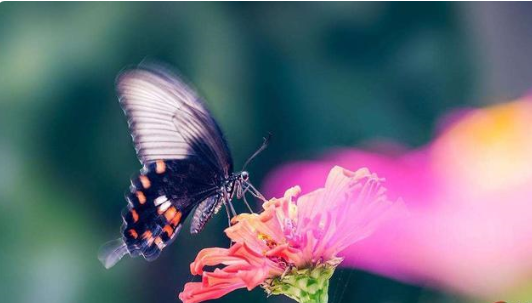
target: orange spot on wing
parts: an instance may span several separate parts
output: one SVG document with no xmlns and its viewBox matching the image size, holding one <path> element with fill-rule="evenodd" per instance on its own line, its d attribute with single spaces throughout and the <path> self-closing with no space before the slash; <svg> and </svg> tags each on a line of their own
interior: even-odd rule
<svg viewBox="0 0 532 303">
<path fill-rule="evenodd" d="M 173 206 L 171 206 L 164 214 L 165 217 L 168 222 L 169 222 L 173 219 L 177 212 L 177 209 Z"/>
<path fill-rule="evenodd" d="M 155 243 L 159 248 L 160 249 L 164 248 L 164 243 L 160 237 L 156 237 L 154 241 Z"/>
<path fill-rule="evenodd" d="M 166 165 L 164 161 L 162 160 L 157 160 L 156 163 L 156 172 L 157 174 L 161 174 L 165 172 L 166 168 Z"/>
<path fill-rule="evenodd" d="M 131 209 L 131 213 L 133 220 L 134 224 L 135 223 L 139 220 L 139 216 L 135 209 Z"/>
<path fill-rule="evenodd" d="M 142 176 L 139 176 L 140 181 L 144 189 L 148 189 L 151 185 L 151 183 L 148 177 L 144 175 L 140 175 Z"/>
<path fill-rule="evenodd" d="M 171 221 L 170 223 L 174 226 L 174 227 L 178 225 L 182 216 L 182 213 L 178 211 Z"/>
<path fill-rule="evenodd" d="M 178 225 L 182 216 L 182 213 L 179 211 L 173 206 L 171 206 L 164 214 L 165 217 L 168 223 L 169 222 L 174 227 Z"/>
<path fill-rule="evenodd" d="M 165 225 L 165 227 L 163 229 L 164 232 L 166 232 L 169 238 L 171 237 L 174 231 L 172 227 L 169 225 Z"/>
<path fill-rule="evenodd" d="M 129 229 L 128 231 L 131 237 L 133 237 L 135 239 L 139 238 L 138 237 L 138 233 L 133 229 Z"/>
<path fill-rule="evenodd" d="M 140 204 L 144 204 L 146 202 L 146 198 L 143 192 L 139 191 L 137 191 L 136 194 L 137 197 L 140 203 Z"/>
<path fill-rule="evenodd" d="M 148 230 L 143 233 L 142 238 L 146 240 L 148 243 L 148 245 L 151 245 L 153 242 L 154 241 L 152 232 Z"/>
</svg>

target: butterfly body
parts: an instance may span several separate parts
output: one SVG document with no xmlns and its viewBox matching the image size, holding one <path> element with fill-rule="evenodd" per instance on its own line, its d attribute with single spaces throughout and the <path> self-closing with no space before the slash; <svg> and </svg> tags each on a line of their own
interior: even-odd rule
<svg viewBox="0 0 532 303">
<path fill-rule="evenodd" d="M 130 131 L 138 157 L 143 166 L 139 173 L 131 179 L 131 186 L 125 196 L 127 205 L 122 214 L 123 222 L 121 238 L 104 245 L 99 254 L 100 261 L 109 269 L 125 255 L 142 256 L 149 261 L 155 260 L 164 248 L 174 240 L 188 215 L 194 212 L 190 229 L 191 233 L 199 233 L 212 216 L 225 206 L 229 217 L 235 213 L 231 203 L 233 197 L 242 198 L 246 192 L 261 196 L 249 182 L 249 174 L 245 171 L 234 173 L 232 159 L 228 146 L 218 125 L 195 92 L 176 76 L 161 67 L 144 67 L 123 72 L 117 79 L 117 88 L 121 105 L 127 118 Z"/>
</svg>

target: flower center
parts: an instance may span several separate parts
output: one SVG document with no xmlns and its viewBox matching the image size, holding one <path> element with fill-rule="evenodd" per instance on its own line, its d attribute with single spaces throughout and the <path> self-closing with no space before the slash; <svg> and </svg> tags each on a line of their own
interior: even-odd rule
<svg viewBox="0 0 532 303">
<path fill-rule="evenodd" d="M 272 239 L 272 238 L 265 234 L 260 232 L 257 234 L 257 238 L 263 242 L 267 246 L 271 249 L 277 246 L 279 244 Z"/>
</svg>

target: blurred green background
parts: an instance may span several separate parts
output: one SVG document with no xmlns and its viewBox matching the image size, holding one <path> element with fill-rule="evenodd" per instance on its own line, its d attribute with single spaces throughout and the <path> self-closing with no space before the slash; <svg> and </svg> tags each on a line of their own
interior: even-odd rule
<svg viewBox="0 0 532 303">
<path fill-rule="evenodd" d="M 272 146 L 251 165 L 252 181 L 259 186 L 263 177 L 275 166 L 290 160 L 313 158 L 336 146 L 360 146 L 379 138 L 390 139 L 415 148 L 428 142 L 435 132 L 438 117 L 453 108 L 516 97 L 524 93 L 532 82 L 531 55 L 532 5 L 509 3 L 130 3 L 0 3 L 0 302 L 175 302 L 185 283 L 192 280 L 188 266 L 201 247 L 228 245 L 222 234 L 226 217 L 216 216 L 201 235 L 191 236 L 186 232 L 153 263 L 127 258 L 110 270 L 105 270 L 96 258 L 97 249 L 105 242 L 118 237 L 125 192 L 131 176 L 140 169 L 115 92 L 114 80 L 119 71 L 147 58 L 166 62 L 174 66 L 198 88 L 226 133 L 238 168 L 269 130 L 274 134 Z M 473 299 L 437 290 L 402 283 L 360 271 L 341 269 L 332 283 L 330 302 L 469 302 Z M 234 292 L 218 302 L 290 302 L 282 298 L 267 298 L 259 290 Z"/>
</svg>

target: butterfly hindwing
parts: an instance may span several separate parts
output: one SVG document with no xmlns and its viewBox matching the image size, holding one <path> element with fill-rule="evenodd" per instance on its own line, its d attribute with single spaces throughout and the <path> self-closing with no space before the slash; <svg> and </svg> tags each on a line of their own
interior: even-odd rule
<svg viewBox="0 0 532 303">
<path fill-rule="evenodd" d="M 183 222 L 194 207 L 201 201 L 216 194 L 216 175 L 209 175 L 206 163 L 185 159 L 183 160 L 158 160 L 150 164 L 136 177 L 132 179 L 132 185 L 126 197 L 128 205 L 123 214 L 124 223 L 122 231 L 124 240 L 131 255 L 141 255 L 148 260 L 153 260 L 158 257 L 163 248 L 170 244 L 180 230 Z"/>
</svg>

